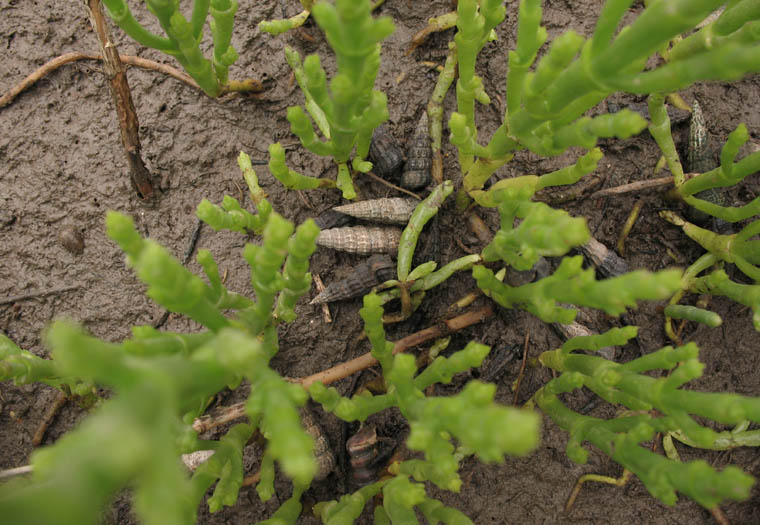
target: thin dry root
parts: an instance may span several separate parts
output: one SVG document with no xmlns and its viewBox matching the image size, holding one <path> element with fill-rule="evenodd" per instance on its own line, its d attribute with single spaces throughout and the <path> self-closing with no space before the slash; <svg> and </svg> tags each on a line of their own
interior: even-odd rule
<svg viewBox="0 0 760 525">
<path fill-rule="evenodd" d="M 624 486 L 628 481 L 632 475 L 631 471 L 625 469 L 619 478 L 615 478 L 608 476 L 604 476 L 596 474 L 587 474 L 580 477 L 577 482 L 567 501 L 565 508 L 565 512 L 569 511 L 573 505 L 581 489 L 584 482 L 589 481 L 594 481 L 614 485 L 620 487 Z"/>
<path fill-rule="evenodd" d="M 621 257 L 625 257 L 625 241 L 627 238 L 638 217 L 644 201 L 640 198 L 634 205 L 621 232 L 617 242 L 617 249 L 618 253 Z"/>
<path fill-rule="evenodd" d="M 44 418 L 37 429 L 32 439 L 32 443 L 33 447 L 38 447 L 42 442 L 48 428 L 61 408 L 63 407 L 67 400 L 67 396 L 62 392 L 58 392 L 57 397 L 49 407 L 44 416 Z"/>
<path fill-rule="evenodd" d="M 0 108 L 7 106 L 20 94 L 34 85 L 38 81 L 64 65 L 73 62 L 83 60 L 102 60 L 101 55 L 96 53 L 71 52 L 59 56 L 49 61 L 29 75 L 0 97 Z M 148 70 L 156 71 L 172 77 L 196 89 L 202 91 L 199 85 L 187 74 L 171 66 L 140 57 L 128 55 L 119 55 L 120 60 L 126 64 Z M 258 80 L 250 79 L 244 82 L 250 92 L 263 92 L 263 84 Z"/>
</svg>

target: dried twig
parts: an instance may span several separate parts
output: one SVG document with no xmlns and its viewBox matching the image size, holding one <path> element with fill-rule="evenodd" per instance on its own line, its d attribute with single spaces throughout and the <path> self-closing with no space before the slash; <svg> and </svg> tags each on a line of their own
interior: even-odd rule
<svg viewBox="0 0 760 525">
<path fill-rule="evenodd" d="M 103 66 L 104 72 L 109 81 L 110 92 L 117 112 L 121 138 L 129 167 L 133 187 L 141 199 L 149 199 L 154 196 L 155 191 L 150 174 L 145 165 L 141 156 L 141 147 L 139 139 L 139 123 L 137 115 L 132 99 L 125 68 L 120 59 L 115 45 L 112 40 L 101 5 L 99 0 L 82 0 L 89 17 L 91 25 L 97 36 L 103 58 Z"/>
<path fill-rule="evenodd" d="M 199 239 L 203 224 L 204 224 L 202 220 L 198 219 L 195 227 L 193 231 L 187 248 L 183 256 L 182 263 L 184 266 L 189 262 L 196 247 Z"/>
<path fill-rule="evenodd" d="M 624 469 L 622 474 L 619 478 L 615 478 L 596 474 L 590 474 L 582 475 L 577 481 L 567 501 L 564 509 L 566 513 L 570 511 L 576 500 L 584 483 L 587 481 L 594 481 L 614 485 L 620 487 L 624 486 L 628 481 L 632 475 L 631 471 Z"/>
<path fill-rule="evenodd" d="M 625 242 L 637 219 L 644 203 L 643 199 L 638 199 L 634 205 L 619 236 L 617 243 L 617 249 L 618 253 L 621 257 L 625 257 Z"/>
<path fill-rule="evenodd" d="M 20 475 L 31 473 L 33 470 L 33 465 L 28 465 L 15 468 L 3 470 L 0 470 L 0 479 L 11 478 Z"/>
<path fill-rule="evenodd" d="M 393 184 L 378 176 L 371 172 L 363 173 L 372 178 L 376 181 L 393 189 L 407 194 L 418 200 L 422 200 L 422 198 L 416 194 L 399 186 Z"/>
<path fill-rule="evenodd" d="M 590 195 L 589 198 L 592 199 L 613 195 L 617 195 L 637 191 L 673 184 L 673 176 L 667 176 L 653 179 L 639 181 L 611 188 L 604 189 L 596 192 Z"/>
<path fill-rule="evenodd" d="M 483 321 L 493 315 L 493 308 L 490 304 L 481 308 L 466 313 L 451 319 L 440 322 L 435 325 L 410 335 L 396 342 L 393 351 L 393 355 L 399 353 L 431 340 L 442 337 Z M 318 380 L 327 385 L 377 364 L 377 360 L 369 352 L 356 358 L 309 376 L 290 380 L 306 389 Z M 244 403 L 238 403 L 218 411 L 214 414 L 200 417 L 193 422 L 193 429 L 201 433 L 241 417 L 245 416 Z"/>
<path fill-rule="evenodd" d="M 25 300 L 52 295 L 81 288 L 81 285 L 75 285 L 66 287 L 34 292 L 8 297 L 0 300 L 0 305 L 9 304 Z"/>
<path fill-rule="evenodd" d="M 639 181 L 619 186 L 598 191 L 589 196 L 590 199 L 594 199 L 607 196 L 621 194 L 648 189 L 661 186 L 665 186 L 673 184 L 673 176 L 667 176 L 654 179 Z M 689 180 L 701 174 L 699 173 L 686 173 L 684 176 L 684 180 Z"/>
<path fill-rule="evenodd" d="M 718 525 L 730 525 L 730 523 L 725 515 L 719 507 L 714 507 L 709 510 L 714 519 Z"/>
<path fill-rule="evenodd" d="M 102 55 L 95 53 L 71 52 L 59 56 L 47 62 L 24 79 L 0 97 L 0 108 L 7 106 L 20 94 L 31 87 L 38 81 L 68 63 L 84 60 L 102 60 Z M 188 75 L 172 66 L 136 56 L 128 55 L 119 55 L 121 62 L 128 65 L 158 72 L 172 77 L 202 92 L 199 85 Z M 263 87 L 259 91 L 263 90 Z"/>
<path fill-rule="evenodd" d="M 317 293 L 321 293 L 325 290 L 325 286 L 321 278 L 318 273 L 313 273 L 313 278 L 315 286 Z M 332 319 L 329 308 L 328 303 L 322 303 L 321 306 L 323 317 L 325 323 L 331 323 Z"/>
<path fill-rule="evenodd" d="M 261 471 L 260 470 L 258 471 L 252 475 L 248 476 L 244 478 L 241 486 L 245 487 L 246 486 L 250 486 L 255 484 L 259 482 L 260 480 Z"/>
<path fill-rule="evenodd" d="M 71 62 L 84 59 L 101 59 L 100 55 L 91 56 L 87 54 L 72 52 L 57 57 L 47 62 L 25 78 L 0 97 L 0 108 L 7 106 L 21 93 L 32 86 L 42 78 L 64 65 Z"/>
<path fill-rule="evenodd" d="M 46 432 L 58 412 L 67 401 L 67 397 L 64 393 L 59 391 L 55 400 L 48 408 L 42 421 L 36 431 L 32 439 L 32 443 L 33 447 L 38 447 L 42 442 Z"/>
<path fill-rule="evenodd" d="M 466 313 L 452 319 L 446 320 L 433 326 L 410 335 L 396 342 L 393 351 L 394 355 L 407 350 L 428 341 L 442 337 L 483 321 L 493 314 L 493 308 L 490 304 L 486 306 Z M 296 380 L 306 389 L 317 380 L 325 384 L 330 384 L 346 377 L 354 373 L 377 364 L 377 360 L 369 352 L 359 357 L 313 375 Z"/>
</svg>

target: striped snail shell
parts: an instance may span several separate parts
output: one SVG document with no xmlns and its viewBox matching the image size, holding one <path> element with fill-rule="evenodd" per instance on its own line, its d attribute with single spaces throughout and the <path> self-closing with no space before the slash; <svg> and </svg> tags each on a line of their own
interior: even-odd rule
<svg viewBox="0 0 760 525">
<path fill-rule="evenodd" d="M 368 292 L 375 286 L 394 278 L 396 274 L 396 265 L 387 254 L 376 254 L 361 263 L 345 278 L 332 283 L 312 300 L 310 304 L 319 304 L 362 296 Z"/>
<path fill-rule="evenodd" d="M 304 429 L 314 440 L 314 454 L 317 462 L 318 468 L 314 478 L 316 480 L 321 480 L 327 477 L 335 467 L 336 463 L 335 456 L 324 434 L 323 430 L 316 420 L 312 412 L 308 408 L 300 407 L 299 413 Z"/>
<path fill-rule="evenodd" d="M 360 486 L 366 485 L 372 482 L 376 474 L 374 467 L 374 463 L 379 454 L 378 449 L 378 439 L 375 427 L 370 425 L 362 428 L 350 438 L 346 441 L 346 449 L 349 456 L 352 470 L 352 478 Z"/>
<path fill-rule="evenodd" d="M 406 225 L 413 212 L 417 205 L 418 201 L 406 198 L 381 198 L 361 201 L 343 205 L 333 208 L 336 211 L 360 219 L 383 224 L 393 224 Z"/>
<path fill-rule="evenodd" d="M 403 151 L 391 133 L 387 125 L 382 124 L 374 130 L 369 150 L 369 158 L 373 165 L 373 171 L 382 178 L 392 181 L 398 180 L 398 173 L 404 161 Z"/>
<path fill-rule="evenodd" d="M 427 112 L 424 111 L 418 123 L 411 141 L 403 171 L 400 185 L 405 188 L 415 190 L 427 186 L 431 180 L 432 156 L 431 139 L 428 127 L 428 121 Z"/>
<path fill-rule="evenodd" d="M 315 242 L 321 246 L 347 252 L 361 254 L 384 253 L 393 253 L 397 251 L 401 234 L 401 229 L 396 227 L 384 227 L 354 226 L 329 229 L 321 231 Z"/>
</svg>

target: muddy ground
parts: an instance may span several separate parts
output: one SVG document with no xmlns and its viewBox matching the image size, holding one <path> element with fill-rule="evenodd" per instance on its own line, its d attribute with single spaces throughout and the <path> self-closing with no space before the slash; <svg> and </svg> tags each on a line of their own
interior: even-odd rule
<svg viewBox="0 0 760 525">
<path fill-rule="evenodd" d="M 111 100 L 98 62 L 80 62 L 60 68 L 0 112 L 0 299 L 76 285 L 74 290 L 0 304 L 0 329 L 21 346 L 41 356 L 47 355 L 41 333 L 54 318 L 74 318 L 99 337 L 116 342 L 128 336 L 131 325 L 156 323 L 164 311 L 145 297 L 143 286 L 125 266 L 122 252 L 104 234 L 104 213 L 111 208 L 134 216 L 141 232 L 157 240 L 181 259 L 196 225 L 195 207 L 203 197 L 219 204 L 225 194 L 246 200 L 235 158 L 240 150 L 266 161 L 268 144 L 279 139 L 287 148 L 290 167 L 313 175 L 334 176 L 334 165 L 303 150 L 285 122 L 286 107 L 302 102 L 282 53 L 287 44 L 304 54 L 318 52 L 329 70 L 335 64 L 321 31 L 310 21 L 304 31 L 273 37 L 259 33 L 257 22 L 282 16 L 280 2 L 241 2 L 233 43 L 241 57 L 230 73 L 235 78 L 250 76 L 265 80 L 266 92 L 256 99 L 211 100 L 194 89 L 160 74 L 133 68 L 128 73 L 140 122 L 144 158 L 163 191 L 154 207 L 141 204 L 130 187 Z M 430 491 L 469 515 L 475 523 L 712 523 L 710 513 L 682 497 L 672 509 L 654 500 L 637 479 L 620 488 L 592 483 L 583 489 L 574 508 L 565 514 L 562 507 L 579 475 L 590 473 L 619 476 L 622 468 L 594 450 L 587 465 L 575 465 L 563 454 L 567 435 L 545 418 L 540 448 L 528 457 L 490 466 L 466 459 L 461 472 L 464 482 L 460 495 Z M 448 12 L 450 1 L 419 2 L 388 0 L 378 11 L 393 18 L 398 29 L 386 42 L 377 86 L 388 94 L 391 130 L 400 141 L 409 138 L 434 86 L 436 73 L 421 62 L 443 63 L 453 31 L 435 35 L 410 55 L 403 54 L 412 35 L 432 16 Z M 68 51 L 97 51 L 96 40 L 81 9 L 74 2 L 6 0 L 0 3 L 0 92 L 4 92 L 45 62 Z M 627 242 L 627 259 L 632 267 L 655 270 L 696 260 L 701 249 L 655 214 L 660 208 L 679 208 L 658 190 L 616 197 L 576 200 L 564 205 L 573 215 L 586 217 L 596 238 L 612 247 L 635 200 L 643 199 L 643 210 Z M 760 346 L 747 309 L 718 297 L 710 304 L 725 320 L 719 330 L 688 324 L 682 339 L 700 344 L 705 375 L 692 388 L 760 395 Z M 299 319 L 280 331 L 281 351 L 273 364 L 284 376 L 305 376 L 368 351 L 367 344 L 354 342 L 361 329 L 358 299 L 333 305 L 331 325 L 305 297 L 298 305 Z M 493 346 L 495 355 L 481 368 L 436 391 L 440 394 L 453 393 L 472 377 L 485 377 L 498 384 L 498 400 L 510 404 L 520 362 L 508 356 L 520 353 L 527 332 L 531 359 L 562 342 L 552 329 L 525 312 L 501 310 L 495 317 L 455 335 L 450 348 L 459 349 L 472 339 Z M 16 386 L 0 383 L 0 470 L 26 464 L 33 450 L 32 439 L 57 393 L 39 385 Z M 731 84 L 700 84 L 682 93 L 687 102 L 697 97 L 718 143 L 741 122 L 745 122 L 756 145 L 760 124 L 760 76 L 751 76 Z M 598 180 L 598 189 L 649 178 L 659 154 L 647 132 L 626 141 L 601 141 L 605 157 L 589 181 Z M 494 103 L 477 111 L 481 137 L 491 136 L 503 113 L 506 50 L 513 48 L 516 34 L 516 2 L 509 2 L 507 21 L 498 28 L 499 41 L 488 45 L 477 66 Z M 449 203 L 424 237 L 441 264 L 483 247 Z M 262 165 L 258 167 L 261 182 L 276 210 L 297 223 L 340 202 L 338 191 L 285 192 Z M 248 293 L 249 270 L 240 255 L 247 238 L 233 233 L 214 233 L 205 226 L 197 247 L 211 250 L 233 291 Z M 460 275 L 430 293 L 412 319 L 387 330 L 393 341 L 436 322 L 454 300 L 476 288 L 471 276 Z M 588 35 L 601 0 L 570 1 L 544 1 L 544 21 L 551 38 L 570 28 Z M 666 345 L 660 304 L 645 304 L 626 318 L 640 327 L 640 337 L 617 352 L 623 362 Z M 269 517 L 279 502 L 260 503 L 253 488 L 242 489 L 238 504 L 212 516 L 202 507 L 198 523 L 251 523 Z M 705 453 L 678 446 L 683 458 L 702 458 L 719 469 L 732 462 L 757 477 L 760 468 L 755 449 Z M 547 160 L 522 152 L 497 177 L 549 172 L 577 159 L 578 150 Z M 360 257 L 318 248 L 310 265 L 327 283 L 344 277 Z M 87 413 L 73 401 L 66 403 L 46 431 L 42 445 L 52 444 Z M 348 491 L 345 471 L 340 469 L 306 493 L 305 503 L 337 498 Z M 731 523 L 760 523 L 759 492 L 755 489 L 749 502 L 724 504 L 723 510 Z M 72 226 L 83 231 L 85 247 L 81 256 L 70 253 L 57 241 L 58 231 Z M 521 403 L 552 376 L 548 369 L 528 368 L 519 393 Z M 348 431 L 332 416 L 316 411 L 335 450 L 341 449 Z M 115 30 L 120 52 L 171 63 L 170 59 L 134 43 Z M 406 429 L 392 413 L 378 421 L 380 433 L 400 441 Z M 123 497 L 105 518 L 110 524 L 135 522 Z M 357 181 L 365 197 L 393 195 L 386 187 L 359 175 Z M 744 203 L 758 195 L 757 174 L 731 192 Z M 458 171 L 454 149 L 446 143 L 445 175 L 457 180 Z M 597 331 L 620 325 L 622 321 L 595 315 L 588 324 Z M 171 316 L 165 328 L 179 331 L 199 328 L 184 318 Z M 584 391 L 565 400 L 575 409 L 586 406 L 594 396 Z M 688 120 L 674 125 L 675 140 L 684 147 Z M 245 397 L 245 391 L 223 395 L 216 404 L 225 405 Z M 615 409 L 601 403 L 589 414 L 609 418 Z M 493 210 L 481 214 L 494 232 L 498 224 Z M 294 0 L 283 2 L 289 16 L 301 8 Z M 447 118 L 454 105 L 453 88 L 445 99 Z M 621 95 L 614 102 L 625 105 L 641 100 Z M 287 483 L 279 479 L 282 501 L 290 494 Z M 345 393 L 352 380 L 336 385 Z M 199 273 L 195 260 L 187 265 Z M 361 383 L 373 376 L 365 371 Z"/>
</svg>

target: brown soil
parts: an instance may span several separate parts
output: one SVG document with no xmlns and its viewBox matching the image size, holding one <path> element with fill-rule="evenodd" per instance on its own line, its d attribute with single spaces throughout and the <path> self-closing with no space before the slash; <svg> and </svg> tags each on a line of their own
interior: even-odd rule
<svg viewBox="0 0 760 525">
<path fill-rule="evenodd" d="M 303 102 L 284 59 L 283 46 L 290 45 L 304 54 L 318 52 L 329 70 L 335 64 L 321 31 L 310 21 L 305 28 L 309 38 L 296 31 L 275 38 L 258 33 L 257 22 L 282 16 L 278 2 L 241 3 L 233 43 L 241 57 L 230 73 L 236 78 L 252 76 L 266 80 L 267 91 L 258 99 L 212 100 L 171 78 L 134 68 L 128 74 L 140 120 L 144 158 L 164 190 L 155 207 L 142 206 L 131 189 L 108 88 L 97 62 L 78 62 L 54 72 L 0 113 L 0 298 L 76 285 L 78 289 L 0 305 L 0 329 L 22 347 L 44 357 L 43 330 L 56 317 L 74 318 L 97 336 L 113 342 L 128 337 L 131 325 L 156 323 L 164 311 L 145 297 L 144 287 L 124 264 L 124 255 L 104 233 L 104 212 L 111 208 L 133 216 L 140 231 L 159 241 L 181 259 L 197 222 L 193 210 L 203 197 L 218 203 L 226 193 L 246 201 L 236 159 L 239 150 L 265 161 L 268 144 L 279 139 L 287 147 L 289 166 L 312 175 L 334 176 L 334 165 L 303 150 L 284 119 L 287 106 Z M 562 508 L 578 476 L 589 472 L 619 477 L 622 468 L 594 450 L 587 465 L 574 465 L 564 454 L 566 434 L 545 418 L 540 448 L 528 457 L 490 466 L 466 459 L 461 472 L 464 482 L 460 495 L 430 491 L 479 523 L 711 523 L 711 514 L 683 497 L 672 509 L 653 499 L 637 479 L 620 488 L 589 482 L 568 514 Z M 448 12 L 450 1 L 419 2 L 388 0 L 379 12 L 392 17 L 398 28 L 386 43 L 377 86 L 389 94 L 390 126 L 397 139 L 408 140 L 432 90 L 437 75 L 421 61 L 443 62 L 453 31 L 437 34 L 408 57 L 404 53 L 411 37 L 431 16 Z M 96 40 L 82 11 L 73 3 L 10 0 L 0 7 L 3 59 L 0 63 L 0 93 L 7 90 L 41 64 L 67 51 L 96 51 Z M 627 242 L 628 262 L 634 267 L 655 270 L 675 264 L 665 250 L 670 246 L 682 266 L 697 258 L 701 249 L 655 214 L 659 208 L 679 208 L 656 190 L 596 200 L 581 199 L 565 206 L 572 214 L 586 217 L 596 238 L 612 247 L 635 200 L 644 199 L 643 211 Z M 760 346 L 747 309 L 717 297 L 710 306 L 725 319 L 720 329 L 688 325 L 683 340 L 698 342 L 707 369 L 692 388 L 760 395 Z M 367 351 L 367 343 L 354 343 L 361 329 L 358 299 L 332 305 L 333 324 L 324 324 L 319 307 L 308 306 L 308 297 L 298 304 L 299 319 L 280 331 L 281 350 L 273 365 L 285 376 L 305 376 Z M 455 335 L 450 348 L 458 349 L 471 339 L 493 346 L 496 355 L 477 370 L 436 391 L 440 394 L 452 393 L 472 377 L 493 376 L 501 403 L 510 403 L 520 359 L 495 370 L 500 358 L 521 350 L 526 333 L 530 358 L 561 343 L 552 329 L 525 312 L 503 310 L 487 322 Z M 33 450 L 32 439 L 57 393 L 40 385 L 16 386 L 0 384 L 0 470 L 25 465 Z M 732 84 L 700 84 L 682 93 L 687 102 L 698 97 L 715 138 L 721 143 L 740 121 L 746 123 L 756 144 L 760 125 L 760 77 L 753 76 Z M 499 41 L 486 47 L 477 66 L 495 103 L 477 111 L 481 137 L 489 137 L 503 113 L 507 51 L 515 45 L 517 4 L 510 1 L 507 21 L 498 29 Z M 595 175 L 605 188 L 649 177 L 660 153 L 646 131 L 631 140 L 601 142 L 605 157 Z M 297 223 L 339 202 L 338 191 L 287 192 L 260 166 L 260 180 L 276 210 Z M 232 290 L 247 293 L 249 271 L 240 254 L 246 238 L 233 233 L 214 233 L 205 226 L 198 246 L 212 251 Z M 474 251 L 483 247 L 448 203 L 426 237 L 432 256 L 443 263 L 465 254 L 455 238 Z M 392 341 L 435 322 L 450 303 L 476 287 L 470 275 L 461 275 L 430 293 L 412 319 L 387 330 Z M 545 1 L 544 22 L 552 38 L 570 28 L 588 35 L 602 1 Z M 640 337 L 619 351 L 619 359 L 628 360 L 668 344 L 662 326 L 661 304 L 645 304 L 626 319 L 640 327 Z M 276 498 L 263 505 L 251 488 L 242 489 L 238 504 L 212 516 L 202 507 L 198 523 L 251 523 L 268 517 L 279 504 Z M 719 453 L 677 447 L 685 459 L 702 458 L 719 469 L 733 462 L 754 476 L 760 473 L 755 449 Z M 327 283 L 343 277 L 360 258 L 319 248 L 310 265 Z M 546 160 L 522 153 L 497 176 L 549 172 L 576 159 L 578 150 Z M 66 402 L 46 432 L 43 445 L 52 444 L 87 414 L 74 402 Z M 337 498 L 348 491 L 345 472 L 340 470 L 307 492 L 306 503 Z M 727 504 L 722 508 L 731 523 L 760 523 L 757 488 L 748 502 Z M 58 232 L 69 225 L 82 230 L 85 247 L 81 256 L 70 253 L 57 241 Z M 529 367 L 518 397 L 523 402 L 552 376 L 549 370 Z M 334 417 L 316 411 L 331 444 L 339 451 L 346 440 L 343 427 Z M 170 62 L 168 58 L 135 44 L 116 30 L 120 52 Z M 390 413 L 379 420 L 381 433 L 399 439 L 407 429 Z M 754 175 L 732 194 L 745 202 L 757 195 L 759 181 Z M 389 195 L 386 187 L 358 175 L 358 184 L 365 196 Z M 111 523 L 135 522 L 122 499 L 108 518 Z M 455 150 L 446 144 L 445 176 L 458 178 Z M 189 320 L 171 315 L 165 328 L 178 331 L 198 329 Z M 619 320 L 594 315 L 589 326 L 598 330 L 621 324 Z M 578 410 L 594 397 L 584 390 L 567 401 Z M 676 142 L 685 144 L 686 121 L 674 126 Z M 609 417 L 615 410 L 602 403 L 589 413 Z M 494 231 L 498 224 L 493 209 L 482 214 Z M 217 401 L 225 405 L 246 396 L 238 391 Z M 282 501 L 290 494 L 286 480 L 278 480 Z M 301 9 L 297 1 L 286 0 L 288 16 Z M 452 89 L 445 101 L 447 116 L 455 104 Z M 621 105 L 640 101 L 628 95 L 614 98 Z M 336 386 L 345 392 L 351 384 L 347 379 Z M 187 266 L 200 272 L 194 260 Z"/>
</svg>

